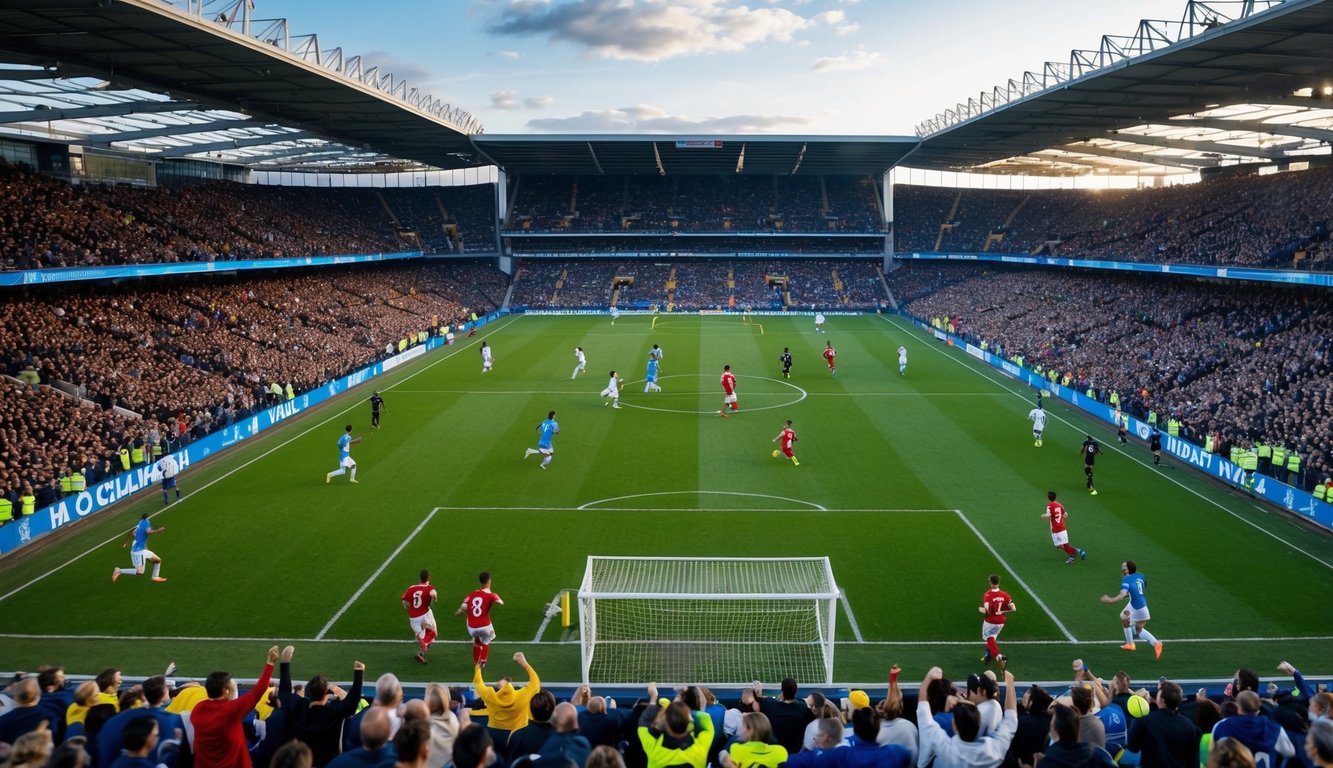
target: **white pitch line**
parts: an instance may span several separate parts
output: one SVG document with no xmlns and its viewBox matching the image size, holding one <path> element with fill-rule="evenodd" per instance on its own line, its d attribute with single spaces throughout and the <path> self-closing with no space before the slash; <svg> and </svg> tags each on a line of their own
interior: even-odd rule
<svg viewBox="0 0 1333 768">
<path fill-rule="evenodd" d="M 1333 564 L 1298 546 L 1252 521 L 1247 519 L 1228 507 L 1186 485 L 1173 477 L 1157 472 L 1156 475 L 1162 478 L 1223 511 L 1255 529 L 1332 570 Z M 974 368 L 958 358 L 933 345 L 929 345 L 929 348 L 949 360 L 991 381 L 1001 388 L 1025 400 L 1028 399 L 1022 391 L 1011 388 L 1002 380 L 990 375 L 991 368 L 988 364 L 982 363 L 985 367 L 981 369 Z M 1145 467 L 1149 467 L 1148 463 L 1130 453 L 1108 443 L 1106 447 Z M 1083 431 L 1079 426 L 1049 410 L 1047 414 L 1077 431 Z M 892 321 L 888 317 L 880 316 L 896 328 L 902 329 L 901 325 Z M 1094 419 L 1089 415 L 1084 418 Z"/>
<path fill-rule="evenodd" d="M 803 504 L 816 510 L 825 512 L 829 511 L 826 507 L 810 501 L 766 494 L 707 490 L 688 490 L 632 494 L 591 501 L 579 506 L 576 510 L 585 511 L 591 509 L 599 509 L 595 505 L 635 498 L 641 498 L 667 496 L 704 495 L 739 496 L 739 497 L 773 499 L 790 502 L 794 504 Z"/>
<path fill-rule="evenodd" d="M 863 643 L 865 642 L 847 597 L 845 590 L 839 587 L 839 598 L 852 629 L 852 631 L 857 643 Z"/>
<path fill-rule="evenodd" d="M 222 642 L 356 644 L 405 644 L 408 640 L 381 638 L 299 638 L 139 635 L 86 634 L 81 635 L 55 634 L 0 633 L 0 639 L 34 641 L 109 641 Z M 1172 638 L 1170 644 L 1213 644 L 1236 643 L 1306 642 L 1333 642 L 1333 635 L 1313 636 Z M 859 646 L 901 646 L 962 647 L 976 645 L 977 641 L 973 640 L 956 640 L 836 641 L 836 645 Z M 1007 640 L 1005 645 L 1024 646 L 1054 646 L 1075 645 L 1083 647 L 1121 645 L 1122 639 L 1070 642 L 1062 640 Z M 515 645 L 576 645 L 581 641 L 575 640 L 520 642 Z M 434 644 L 455 645 L 473 645 L 471 640 L 437 640 Z"/>
<path fill-rule="evenodd" d="M 440 511 L 439 507 L 433 509 L 381 564 L 351 597 L 344 604 L 324 626 L 314 638 L 321 641 L 332 627 L 361 596 L 401 552 L 432 519 Z"/>
<path fill-rule="evenodd" d="M 1006 393 L 998 392 L 936 393 L 914 392 L 810 392 L 806 395 L 811 398 L 826 397 L 861 397 L 946 398 L 950 397 L 969 398 L 985 398 L 1002 397 Z M 525 395 L 580 396 L 588 394 L 589 390 L 478 390 L 443 389 L 439 390 L 396 390 L 396 394 L 426 394 L 430 395 L 445 394 L 472 395 Z M 662 394 L 676 396 L 709 396 L 717 394 L 715 390 L 699 391 L 673 390 L 665 390 Z M 791 393 L 783 392 L 745 392 L 747 398 L 755 397 L 778 396 L 789 397 Z M 643 381 L 626 383 L 626 387 Z M 644 394 L 633 392 L 627 394 Z"/>
<path fill-rule="evenodd" d="M 547 604 L 544 617 L 534 636 L 533 643 L 541 643 L 543 635 L 551 619 L 556 613 L 560 612 L 558 607 L 564 590 L 558 591 L 552 601 Z"/>
<path fill-rule="evenodd" d="M 1079 642 L 1055 614 L 1041 599 L 1036 593 L 1017 573 L 972 523 L 961 510 L 955 509 L 954 511 L 1005 569 L 1051 619 L 1072 644 Z"/>
<path fill-rule="evenodd" d="M 187 494 L 171 506 L 150 514 L 149 520 L 163 513 L 178 508 L 181 504 L 210 487 L 233 475 L 315 430 L 320 428 L 351 410 L 362 405 L 363 401 L 357 400 L 350 405 L 259 455 L 212 480 Z M 20 586 L 0 596 L 1 602 L 65 568 L 101 548 L 123 538 L 125 534 L 117 534 L 77 555 Z M 385 388 L 388 391 L 430 369 L 461 351 L 480 341 L 484 337 L 480 337 L 475 341 L 459 347 L 449 352 L 412 374 Z M 514 316 L 504 327 L 511 325 L 521 316 Z"/>
</svg>

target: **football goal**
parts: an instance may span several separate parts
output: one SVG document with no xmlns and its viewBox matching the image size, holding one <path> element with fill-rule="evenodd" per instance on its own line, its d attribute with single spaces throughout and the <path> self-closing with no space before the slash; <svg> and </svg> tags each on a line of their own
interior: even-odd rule
<svg viewBox="0 0 1333 768">
<path fill-rule="evenodd" d="M 807 685 L 833 683 L 834 639 L 839 593 L 828 558 L 701 558 L 589 556 L 578 596 L 583 681 L 589 683 L 745 684 L 757 679 L 774 684 L 788 675 Z"/>
</svg>

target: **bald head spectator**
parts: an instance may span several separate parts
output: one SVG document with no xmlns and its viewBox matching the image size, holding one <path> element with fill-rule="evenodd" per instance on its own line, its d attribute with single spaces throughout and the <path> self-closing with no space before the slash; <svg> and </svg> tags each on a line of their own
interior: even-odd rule
<svg viewBox="0 0 1333 768">
<path fill-rule="evenodd" d="M 389 709 L 378 704 L 365 709 L 359 723 L 360 741 L 362 746 L 343 753 L 328 763 L 328 768 L 388 768 L 396 762 L 396 755 L 393 748 L 390 744 L 393 725 Z"/>
<path fill-rule="evenodd" d="M 50 722 L 50 713 L 40 705 L 42 694 L 36 677 L 26 677 L 13 686 L 12 693 L 15 707 L 0 717 L 0 743 L 14 744 L 20 736 L 36 729 L 43 721 Z"/>
<path fill-rule="evenodd" d="M 586 709 L 578 714 L 579 724 L 579 731 L 590 743 L 593 747 L 602 746 L 614 747 L 621 741 L 628 737 L 627 725 L 633 722 L 633 713 L 631 709 L 608 708 L 608 700 L 601 696 L 592 696 L 588 701 Z"/>
<path fill-rule="evenodd" d="M 562 758 L 567 759 L 577 766 L 585 766 L 593 748 L 586 738 L 578 733 L 578 713 L 575 706 L 567 702 L 562 702 L 556 706 L 550 720 L 554 731 L 538 751 L 540 758 L 537 762 L 538 766 L 556 763 Z"/>
</svg>

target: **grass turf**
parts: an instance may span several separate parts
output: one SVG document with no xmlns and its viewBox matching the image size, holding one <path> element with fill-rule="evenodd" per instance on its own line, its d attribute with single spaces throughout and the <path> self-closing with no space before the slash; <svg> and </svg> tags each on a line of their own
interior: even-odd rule
<svg viewBox="0 0 1333 768">
<path fill-rule="evenodd" d="M 1174 463 L 1156 469 L 1141 443 L 1120 449 L 1110 431 L 1053 402 L 1043 448 L 1034 448 L 1026 419 L 1031 393 L 895 318 L 835 317 L 821 336 L 807 317 L 766 317 L 749 326 L 736 317 L 660 316 L 624 316 L 613 327 L 605 317 L 511 317 L 208 463 L 182 473 L 186 498 L 153 519 L 168 530 L 149 542 L 164 561 L 165 585 L 130 576 L 112 585 L 109 570 L 129 560 L 118 539 L 142 513 L 161 510 L 159 494 L 79 524 L 71 534 L 0 564 L 0 668 L 60 663 L 79 673 L 111 665 L 148 675 L 174 658 L 187 676 L 222 667 L 253 676 L 271 642 L 296 640 L 302 665 L 336 675 L 355 658 L 408 679 L 463 680 L 471 674 L 463 623 L 449 614 L 485 568 L 507 605 L 496 609 L 495 675 L 511 671 L 505 656 L 522 649 L 546 680 L 577 680 L 579 648 L 555 623 L 534 643 L 545 605 L 562 588 L 577 587 L 587 554 L 745 557 L 828 555 L 866 643 L 858 643 L 840 607 L 836 680 L 872 682 L 898 661 L 912 678 L 933 662 L 959 673 L 978 667 L 979 601 L 989 572 L 1001 573 L 1019 608 L 999 640 L 1020 678 L 1064 679 L 1074 656 L 1105 672 L 1123 667 L 1134 677 L 1223 677 L 1242 664 L 1267 671 L 1282 657 L 1307 666 L 1325 661 L 1333 596 L 1333 542 Z M 1118 591 L 1120 560 L 1135 559 L 1146 576 L 1153 631 L 1167 644 L 1160 663 L 1144 645 L 1134 655 L 1120 651 L 1119 607 L 1102 605 L 1097 596 Z M 442 637 L 428 670 L 419 668 L 398 596 L 424 566 L 434 572 Z M 1071 542 L 1089 552 L 1088 560 L 1066 567 L 1041 518 L 1047 489 L 1057 490 L 1070 513 Z M 321 482 L 335 463 L 335 442 L 347 422 L 366 440 L 354 448 L 360 484 Z M 520 457 L 551 408 L 562 426 L 550 470 Z M 1097 464 L 1098 497 L 1086 495 L 1078 446 L 1089 430 L 1108 448 Z M 771 458 L 772 439 L 787 418 L 794 420 L 800 468 Z M 739 376 L 740 415 L 720 419 L 722 364 L 731 364 Z M 662 394 L 642 395 L 644 361 L 652 342 L 664 349 Z M 625 380 L 621 410 L 607 409 L 597 395 L 613 366 Z M 383 429 L 371 431 L 366 400 L 373 385 L 386 397 Z M 476 346 L 483 337 L 495 348 L 495 371 L 482 375 Z M 818 354 L 828 340 L 838 348 L 839 376 L 831 377 Z M 791 382 L 781 380 L 777 357 L 788 345 L 796 361 Z M 589 373 L 571 382 L 575 344 L 588 353 Z M 896 348 L 909 348 L 909 372 L 898 376 Z"/>
</svg>

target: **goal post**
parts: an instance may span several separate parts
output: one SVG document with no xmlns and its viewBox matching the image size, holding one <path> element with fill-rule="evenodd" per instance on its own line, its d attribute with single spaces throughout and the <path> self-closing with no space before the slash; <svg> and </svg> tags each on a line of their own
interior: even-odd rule
<svg viewBox="0 0 1333 768">
<path fill-rule="evenodd" d="M 643 683 L 722 685 L 747 684 L 755 679 L 774 682 L 789 676 L 807 684 L 830 685 L 833 681 L 834 643 L 839 592 L 828 557 L 773 558 L 616 557 L 589 556 L 578 597 L 582 676 L 586 684 Z"/>
</svg>

